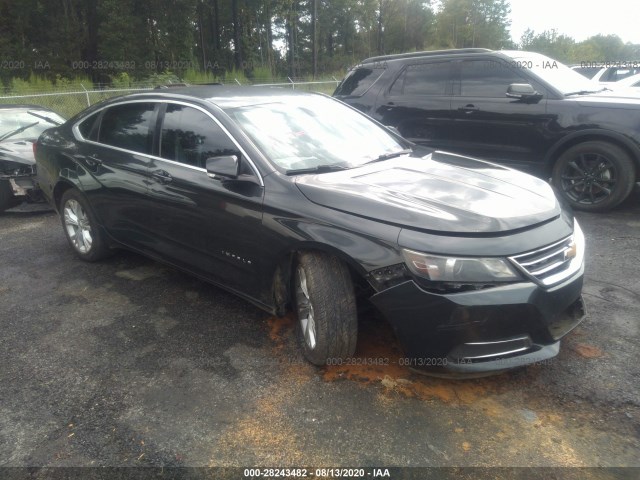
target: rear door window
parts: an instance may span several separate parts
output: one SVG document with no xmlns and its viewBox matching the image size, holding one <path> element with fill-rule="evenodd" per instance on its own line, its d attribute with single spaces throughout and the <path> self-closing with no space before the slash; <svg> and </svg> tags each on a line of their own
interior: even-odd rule
<svg viewBox="0 0 640 480">
<path fill-rule="evenodd" d="M 104 144 L 150 155 L 153 135 L 155 114 L 155 104 L 149 102 L 118 105 L 108 108 L 103 114 L 99 132 L 98 141 Z"/>
<path fill-rule="evenodd" d="M 450 66 L 449 62 L 434 62 L 432 63 L 426 63 L 409 65 L 396 80 L 392 86 L 390 92 L 391 95 L 419 96 L 441 96 L 449 94 L 450 76 Z"/>
<path fill-rule="evenodd" d="M 97 113 L 90 116 L 81 122 L 78 126 L 79 131 L 83 138 L 89 140 L 96 141 L 98 134 L 98 123 L 97 121 L 100 117 L 100 113 Z"/>
</svg>

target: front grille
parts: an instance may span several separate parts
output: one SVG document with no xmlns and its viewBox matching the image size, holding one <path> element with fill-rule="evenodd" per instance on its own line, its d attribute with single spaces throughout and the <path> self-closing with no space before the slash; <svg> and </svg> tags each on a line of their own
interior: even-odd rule
<svg viewBox="0 0 640 480">
<path fill-rule="evenodd" d="M 561 241 L 537 250 L 510 257 L 510 260 L 523 272 L 544 285 L 552 285 L 568 277 L 577 271 L 576 266 L 577 255 L 576 244 L 572 236 Z"/>
</svg>

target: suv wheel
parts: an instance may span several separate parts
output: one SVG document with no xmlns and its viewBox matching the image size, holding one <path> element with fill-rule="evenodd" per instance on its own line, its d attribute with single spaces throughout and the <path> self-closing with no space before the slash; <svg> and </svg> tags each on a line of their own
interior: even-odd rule
<svg viewBox="0 0 640 480">
<path fill-rule="evenodd" d="M 626 152 L 617 146 L 609 143 L 598 141 L 590 141 L 573 146 L 560 156 L 553 169 L 552 178 L 553 184 L 573 208 L 588 211 L 603 211 L 613 208 L 624 200 L 631 192 L 635 183 L 635 168 L 632 160 Z"/>
<path fill-rule="evenodd" d="M 354 289 L 348 269 L 338 258 L 323 253 L 308 252 L 300 254 L 294 275 L 295 304 L 298 321 L 298 338 L 307 359 L 312 363 L 318 365 L 327 364 L 330 359 L 341 359 L 354 355 L 357 339 L 357 313 Z"/>
<path fill-rule="evenodd" d="M 107 256 L 110 252 L 96 221 L 90 209 L 86 200 L 78 190 L 70 189 L 63 194 L 60 205 L 61 222 L 66 236 L 69 243 L 78 257 L 85 261 L 91 262 L 99 260 Z"/>
</svg>

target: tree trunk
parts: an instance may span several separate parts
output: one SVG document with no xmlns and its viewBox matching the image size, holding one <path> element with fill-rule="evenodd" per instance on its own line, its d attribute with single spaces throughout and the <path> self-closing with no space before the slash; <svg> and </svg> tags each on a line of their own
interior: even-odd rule
<svg viewBox="0 0 640 480">
<path fill-rule="evenodd" d="M 275 64 L 273 56 L 273 36 L 271 16 L 271 1 L 265 1 L 265 15 L 266 41 L 267 61 L 270 70 L 273 75 L 275 71 Z"/>
<path fill-rule="evenodd" d="M 317 0 L 312 0 L 312 75 L 314 80 L 316 79 L 317 71 L 317 62 L 318 58 L 317 51 Z"/>
<path fill-rule="evenodd" d="M 238 6 L 238 0 L 232 0 L 233 31 L 234 39 L 234 45 L 235 53 L 234 51 L 235 66 L 236 70 L 241 70 L 243 66 L 242 50 L 241 41 L 241 29 L 239 17 Z"/>
<path fill-rule="evenodd" d="M 203 71 L 206 71 L 207 64 L 205 39 L 204 30 L 204 16 L 203 7 L 204 7 L 202 3 L 198 3 L 197 11 L 198 23 L 199 35 L 200 39 L 199 39 L 201 50 Z"/>
<path fill-rule="evenodd" d="M 288 70 L 289 78 L 293 79 L 296 73 L 295 66 L 295 11 L 296 1 L 292 2 L 292 7 L 291 11 L 287 14 L 287 27 L 288 49 Z"/>
<path fill-rule="evenodd" d="M 88 61 L 90 65 L 97 59 L 98 53 L 98 28 L 97 7 L 96 2 L 87 2 L 86 18 L 87 24 L 87 42 L 84 48 L 84 58 Z M 95 82 L 99 80 L 99 73 L 92 70 L 92 81 Z"/>
<path fill-rule="evenodd" d="M 211 2 L 213 9 L 212 34 L 213 33 L 215 48 L 217 54 L 220 50 L 221 46 L 220 37 L 220 23 L 219 18 L 220 20 L 219 5 L 218 0 L 211 0 Z"/>
<path fill-rule="evenodd" d="M 383 0 L 380 0 L 379 5 L 378 29 L 378 34 L 377 45 L 378 55 L 382 55 L 384 54 L 383 19 Z"/>
</svg>

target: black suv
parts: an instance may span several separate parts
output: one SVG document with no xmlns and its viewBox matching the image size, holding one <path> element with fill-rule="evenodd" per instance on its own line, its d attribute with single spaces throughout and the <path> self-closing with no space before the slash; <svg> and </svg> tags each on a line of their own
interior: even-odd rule
<svg viewBox="0 0 640 480">
<path fill-rule="evenodd" d="M 494 51 L 483 49 L 459 49 L 372 57 L 353 67 L 337 88 L 333 95 L 386 125 L 395 127 L 407 139 L 423 145 L 502 163 L 552 180 L 561 195 L 575 208 L 592 211 L 602 211 L 616 206 L 628 196 L 637 180 L 640 161 L 640 98 L 619 98 L 562 64 L 540 54 L 520 51 Z"/>
</svg>

